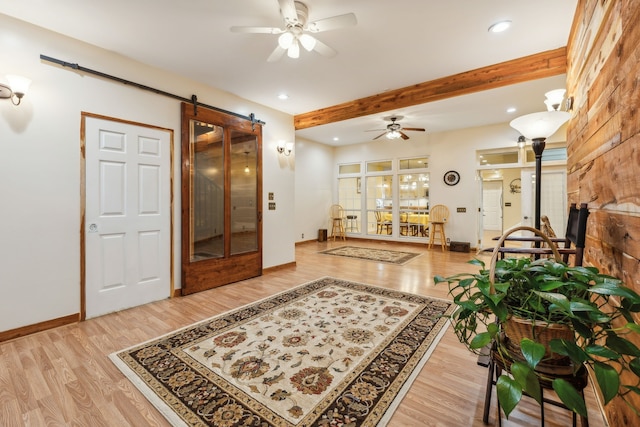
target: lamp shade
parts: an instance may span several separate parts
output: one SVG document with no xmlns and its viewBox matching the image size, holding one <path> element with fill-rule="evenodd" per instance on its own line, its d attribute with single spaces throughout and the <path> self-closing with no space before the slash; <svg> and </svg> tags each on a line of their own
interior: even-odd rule
<svg viewBox="0 0 640 427">
<path fill-rule="evenodd" d="M 297 40 L 298 39 L 294 39 L 290 47 L 288 48 L 287 53 L 288 57 L 295 59 L 299 58 L 300 51 L 299 44 Z"/>
<path fill-rule="evenodd" d="M 547 106 L 549 111 L 559 110 L 561 105 L 564 98 L 564 95 L 566 91 L 565 89 L 555 89 L 544 94 L 546 98 L 545 103 Z"/>
<path fill-rule="evenodd" d="M 13 92 L 21 98 L 27 92 L 29 87 L 31 83 L 30 79 L 21 76 L 13 75 L 7 75 L 6 77 Z"/>
<path fill-rule="evenodd" d="M 316 44 L 316 39 L 308 34 L 302 34 L 299 39 L 301 44 L 306 50 L 310 52 L 311 51 L 315 48 Z"/>
<path fill-rule="evenodd" d="M 286 50 L 290 48 L 293 42 L 295 37 L 294 36 L 291 32 L 287 31 L 280 35 L 278 39 L 278 43 L 281 48 Z"/>
<path fill-rule="evenodd" d="M 568 121 L 570 117 L 570 113 L 562 111 L 548 111 L 535 113 L 522 116 L 515 119 L 510 122 L 510 126 L 518 131 L 528 139 L 547 138 L 555 133 L 561 125 Z"/>
</svg>

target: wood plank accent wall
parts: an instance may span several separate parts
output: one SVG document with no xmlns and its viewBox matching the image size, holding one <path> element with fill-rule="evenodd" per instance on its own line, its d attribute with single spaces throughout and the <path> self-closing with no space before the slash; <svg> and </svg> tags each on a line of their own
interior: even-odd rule
<svg viewBox="0 0 640 427">
<path fill-rule="evenodd" d="M 591 213 L 587 227 L 586 262 L 609 274 L 623 279 L 626 285 L 640 293 L 640 24 L 640 0 L 579 0 L 567 49 L 567 95 L 574 97 L 574 108 L 567 130 L 568 152 L 568 202 L 588 202 Z M 615 399 L 604 410 L 611 426 L 639 425 L 639 419 L 621 399 Z M 640 407 L 640 399 L 631 396 L 635 405 Z M 640 340 L 637 336 L 632 340 L 640 347 Z"/>
</svg>

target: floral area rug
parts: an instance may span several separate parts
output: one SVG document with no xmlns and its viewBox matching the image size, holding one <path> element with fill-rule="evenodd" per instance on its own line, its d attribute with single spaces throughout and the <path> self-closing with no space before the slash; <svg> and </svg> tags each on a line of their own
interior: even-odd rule
<svg viewBox="0 0 640 427">
<path fill-rule="evenodd" d="M 441 316 L 453 310 L 451 302 L 333 278 L 325 277 L 201 322 L 153 340 L 110 355 L 113 362 L 175 426 L 238 426 L 384 426 L 424 364 L 444 332 L 448 320 Z"/>
<path fill-rule="evenodd" d="M 421 254 L 417 253 L 369 248 L 350 246 L 339 247 L 319 252 L 323 254 L 342 256 L 374 261 L 391 263 L 401 265 L 405 264 Z"/>
</svg>

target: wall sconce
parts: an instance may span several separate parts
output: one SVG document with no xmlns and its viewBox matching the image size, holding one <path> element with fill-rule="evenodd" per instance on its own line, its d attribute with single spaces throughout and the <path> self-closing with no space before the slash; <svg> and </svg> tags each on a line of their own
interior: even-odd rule
<svg viewBox="0 0 640 427">
<path fill-rule="evenodd" d="M 566 90 L 564 89 L 556 89 L 545 93 L 546 100 L 544 101 L 547 106 L 548 111 L 559 111 L 563 101 Z"/>
<path fill-rule="evenodd" d="M 16 106 L 20 104 L 22 98 L 26 93 L 32 81 L 27 78 L 15 75 L 7 75 L 6 78 L 10 84 L 8 85 L 0 83 L 0 99 L 10 99 L 12 103 Z"/>
<path fill-rule="evenodd" d="M 289 156 L 293 150 L 294 144 L 290 142 L 285 144 L 282 140 L 281 142 L 279 142 L 276 148 L 277 148 L 278 153 L 283 154 L 286 156 Z"/>
<path fill-rule="evenodd" d="M 522 135 L 521 134 L 518 138 L 517 143 L 518 148 L 520 148 L 521 149 L 525 147 L 526 142 L 526 138 Z"/>
</svg>

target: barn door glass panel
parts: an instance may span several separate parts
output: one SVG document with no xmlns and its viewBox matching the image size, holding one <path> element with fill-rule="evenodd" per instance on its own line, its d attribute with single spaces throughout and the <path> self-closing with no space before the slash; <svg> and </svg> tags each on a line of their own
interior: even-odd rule
<svg viewBox="0 0 640 427">
<path fill-rule="evenodd" d="M 230 217 L 231 237 L 231 255 L 254 251 L 258 249 L 257 229 L 258 225 L 257 194 L 257 139 L 256 135 L 235 130 L 231 130 L 231 177 L 230 181 L 231 209 Z"/>
<path fill-rule="evenodd" d="M 190 125 L 191 136 L 190 153 L 190 160 L 191 168 L 190 173 L 191 209 L 190 232 L 191 236 L 190 257 L 192 262 L 206 259 L 224 257 L 224 167 L 223 128 L 212 124 L 191 120 Z"/>
</svg>

